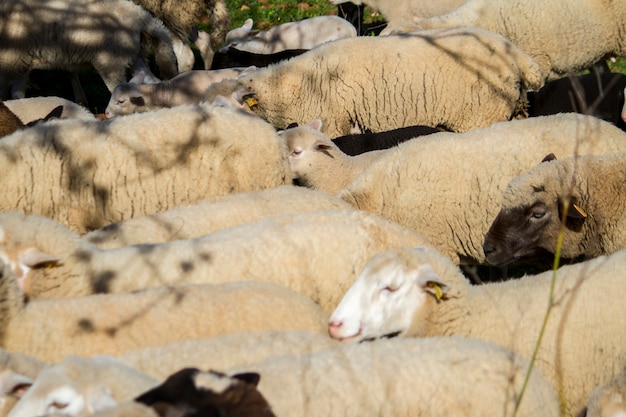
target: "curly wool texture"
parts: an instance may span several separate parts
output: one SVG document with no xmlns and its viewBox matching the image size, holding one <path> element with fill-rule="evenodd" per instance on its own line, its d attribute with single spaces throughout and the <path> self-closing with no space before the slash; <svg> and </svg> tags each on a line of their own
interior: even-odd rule
<svg viewBox="0 0 626 417">
<path fill-rule="evenodd" d="M 48 362 L 55 362 L 70 354 L 85 356 L 104 354 L 117 355 L 144 347 L 155 346 L 191 339 L 205 338 L 222 334 L 255 330 L 305 330 L 324 334 L 328 317 L 310 298 L 277 284 L 253 281 L 233 282 L 211 285 L 192 285 L 165 286 L 118 294 L 105 294 L 56 300 L 24 301 L 13 273 L 5 266 L 0 282 L 0 344 L 4 349 L 22 352 Z"/>
<path fill-rule="evenodd" d="M 163 379 L 180 369 L 193 366 L 202 369 L 216 369 L 220 370 L 250 365 L 264 361 L 270 358 L 290 354 L 308 354 L 322 350 L 336 348 L 342 345 L 336 340 L 331 338 L 327 335 L 305 331 L 298 331 L 272 330 L 270 331 L 253 331 L 233 333 L 215 336 L 208 338 L 183 341 L 172 344 L 145 348 L 123 354 L 117 357 L 119 361 L 149 375 Z"/>
<path fill-rule="evenodd" d="M 626 134 L 611 124 L 592 117 L 578 114 L 561 114 L 499 123 L 486 128 L 463 133 L 437 133 L 402 143 L 396 148 L 389 150 L 342 191 L 338 195 L 356 208 L 381 215 L 421 234 L 443 253 L 455 262 L 484 263 L 483 239 L 500 208 L 503 193 L 509 181 L 536 165 L 549 153 L 554 153 L 560 159 L 576 154 L 599 154 L 626 150 Z"/>
<path fill-rule="evenodd" d="M 197 238 L 152 245 L 138 245 L 103 251 L 79 240 L 73 240 L 69 232 L 59 227 L 58 223 L 36 216 L 24 218 L 6 213 L 0 214 L 5 239 L 0 242 L 0 255 L 20 254 L 22 250 L 32 247 L 61 259 L 55 267 L 32 269 L 24 281 L 24 292 L 32 299 L 76 297 L 95 293 L 126 292 L 148 287 L 196 283 L 216 283 L 247 280 L 269 281 L 281 284 L 310 297 L 329 313 L 356 277 L 357 272 L 374 253 L 390 248 L 429 244 L 420 235 L 378 216 L 354 210 L 329 210 L 325 211 L 280 216 L 226 229 Z M 39 240 L 36 247 L 31 239 L 34 234 Z"/>
<path fill-rule="evenodd" d="M 79 120 L 52 121 L 5 137 L 0 143 L 0 165 L 6 168 L 0 180 L 0 210 L 18 210 L 24 213 L 44 215 L 58 221 L 81 234 L 127 218 L 163 211 L 178 205 L 194 203 L 211 196 L 270 188 L 288 183 L 291 179 L 286 153 L 286 145 L 281 141 L 273 127 L 256 117 L 231 109 L 198 105 L 179 107 L 123 117 L 109 121 Z"/>
<path fill-rule="evenodd" d="M 607 55 L 622 56 L 626 54 L 626 44 L 623 40 L 623 35 L 626 30 L 626 3 L 622 1 L 604 0 L 573 1 L 565 0 L 531 0 L 520 2 L 512 2 L 508 0 L 467 0 L 462 6 L 447 14 L 430 18 L 408 26 L 409 30 L 465 26 L 478 26 L 504 36 L 525 51 L 539 63 L 544 77 L 548 79 L 556 79 L 572 73 L 578 73 L 594 64 Z"/>
<path fill-rule="evenodd" d="M 350 133 L 350 129 L 355 123 L 363 130 L 378 132 L 411 125 L 440 126 L 452 131 L 463 131 L 487 126 L 495 122 L 510 119 L 526 88 L 538 88 L 543 84 L 539 67 L 531 58 L 503 37 L 478 28 L 457 28 L 386 37 L 359 37 L 331 42 L 284 62 L 260 69 L 239 79 L 240 88 L 254 92 L 258 100 L 253 112 L 280 128 L 285 128 L 293 122 L 303 125 L 317 118 L 323 120 L 322 132 L 332 138 Z M 355 64 L 367 61 L 366 65 Z"/>
<path fill-rule="evenodd" d="M 150 215 L 140 216 L 109 225 L 86 234 L 82 239 L 102 249 L 112 249 L 140 243 L 157 243 L 183 239 L 196 238 L 223 229 L 261 220 L 265 218 L 290 214 L 339 209 L 353 210 L 352 206 L 338 197 L 306 188 L 289 185 L 283 185 L 263 190 L 237 193 L 211 197 L 195 204 L 178 206 L 168 210 Z"/>
<path fill-rule="evenodd" d="M 258 372 L 261 376 L 258 389 L 270 404 L 277 417 L 325 416 L 330 417 L 475 417 L 511 415 L 527 368 L 526 361 L 500 346 L 473 339 L 447 337 L 439 338 L 382 340 L 369 343 L 351 344 L 306 355 L 286 355 L 255 364 L 228 370 L 229 374 L 240 372 Z M 536 415 L 555 417 L 559 415 L 557 402 L 553 390 L 538 372 L 533 372 L 517 415 L 530 417 Z"/>
</svg>

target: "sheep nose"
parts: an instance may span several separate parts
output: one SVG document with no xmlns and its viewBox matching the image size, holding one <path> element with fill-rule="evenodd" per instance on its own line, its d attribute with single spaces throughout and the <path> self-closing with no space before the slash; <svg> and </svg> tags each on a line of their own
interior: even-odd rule
<svg viewBox="0 0 626 417">
<path fill-rule="evenodd" d="M 341 331 L 341 326 L 342 328 L 343 324 L 341 321 L 331 321 L 329 324 L 328 329 L 329 335 L 334 338 L 339 338 L 340 336 L 339 332 Z"/>
</svg>

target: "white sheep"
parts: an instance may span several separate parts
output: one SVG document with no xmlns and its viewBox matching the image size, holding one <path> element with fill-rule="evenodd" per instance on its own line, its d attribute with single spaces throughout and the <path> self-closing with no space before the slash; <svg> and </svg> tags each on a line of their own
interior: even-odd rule
<svg viewBox="0 0 626 417">
<path fill-rule="evenodd" d="M 515 262 L 542 251 L 555 254 L 567 200 L 568 206 L 560 250 L 561 258 L 573 260 L 589 259 L 600 255 L 612 253 L 626 248 L 626 216 L 623 212 L 624 202 L 619 198 L 626 194 L 626 153 L 587 155 L 543 162 L 521 175 L 512 179 L 504 191 L 500 210 L 490 227 L 484 241 L 483 248 L 487 262 L 496 266 Z"/>
<path fill-rule="evenodd" d="M 138 245 L 109 250 L 100 250 L 85 242 L 55 221 L 39 216 L 23 216 L 18 213 L 0 213 L 0 258 L 11 264 L 23 290 L 30 299 L 73 297 L 96 293 L 126 292 L 148 287 L 188 283 L 215 283 L 245 280 L 269 281 L 285 285 L 314 299 L 325 311 L 330 312 L 356 277 L 357 272 L 373 254 L 394 247 L 428 244 L 420 235 L 378 216 L 355 210 L 327 210 L 318 212 L 278 216 L 218 231 L 199 238 L 148 245 Z"/>
<path fill-rule="evenodd" d="M 211 196 L 270 188 L 291 182 L 286 146 L 273 127 L 257 117 L 236 110 L 205 105 L 187 105 L 103 121 L 97 120 L 74 120 L 52 121 L 4 137 L 0 143 L 0 165 L 4 171 L 0 181 L 0 210 L 16 210 L 48 216 L 61 222 L 81 234 L 127 218 L 158 212 L 182 204 L 194 203 Z"/>
<path fill-rule="evenodd" d="M 141 33 L 145 32 L 158 41 L 156 60 L 162 75 L 170 78 L 178 73 L 170 35 L 161 22 L 139 6 L 127 0 L 88 1 L 50 0 L 19 0 L 15 1 L 5 1 L 0 4 L 0 89 L 7 87 L 13 81 L 23 79 L 34 69 L 62 68 L 72 71 L 82 65 L 88 64 L 94 67 L 110 92 L 119 83 L 126 80 L 125 72 L 141 55 Z"/>
<path fill-rule="evenodd" d="M 284 185 L 257 191 L 243 192 L 211 197 L 194 204 L 178 206 L 168 210 L 154 214 L 136 217 L 112 224 L 88 233 L 81 238 L 101 249 L 111 249 L 141 243 L 155 243 L 199 237 L 223 229 L 261 220 L 268 217 L 325 210 L 343 209 L 352 210 L 352 206 L 336 196 L 302 187 Z"/>
<path fill-rule="evenodd" d="M 388 151 L 338 194 L 356 208 L 381 215 L 420 233 L 437 248 L 456 263 L 484 263 L 483 241 L 490 225 L 499 210 L 504 190 L 511 179 L 536 165 L 549 153 L 554 153 L 558 158 L 581 154 L 599 154 L 626 150 L 626 133 L 609 123 L 590 116 L 570 113 L 497 123 L 487 128 L 461 133 L 436 133 L 405 142 Z"/>
<path fill-rule="evenodd" d="M 586 417 L 622 417 L 626 416 L 626 368 L 624 368 L 621 373 L 611 380 L 593 390 L 588 400 L 587 407 Z"/>
<path fill-rule="evenodd" d="M 417 22 L 423 19 L 444 14 L 449 12 L 460 6 L 466 0 L 402 0 L 398 1 L 382 0 L 351 0 L 349 1 L 357 5 L 365 4 L 377 11 L 384 17 L 387 23 L 386 28 L 380 33 L 383 35 L 396 27 L 401 26 L 409 22 Z M 329 1 L 335 5 L 342 4 L 350 0 L 331 0 Z"/>
<path fill-rule="evenodd" d="M 291 59 L 238 78 L 239 82 L 233 92 L 242 97 L 253 93 L 257 101 L 251 110 L 278 128 L 285 128 L 292 123 L 305 124 L 317 118 L 324 122 L 323 131 L 330 138 L 348 134 L 354 124 L 362 131 L 370 130 L 376 132 L 412 125 L 426 125 L 454 131 L 462 131 L 487 126 L 495 122 L 510 119 L 515 112 L 526 89 L 538 89 L 543 83 L 539 67 L 526 53 L 501 36 L 478 28 L 455 28 L 384 37 L 366 36 L 339 40 L 325 44 Z M 390 82 L 390 73 L 394 79 Z"/>
<path fill-rule="evenodd" d="M 159 380 L 144 374 L 110 357 L 102 356 L 90 358 L 73 355 L 68 355 L 59 362 L 45 367 L 41 370 L 25 393 L 9 413 L 7 417 L 24 417 L 39 416 L 56 413 L 72 417 L 84 417 L 105 409 L 113 407 L 120 402 L 130 401 L 137 396 L 159 384 Z"/>
<path fill-rule="evenodd" d="M 253 71 L 254 67 L 247 68 L 237 68 L 217 70 L 198 70 L 186 71 L 167 81 L 156 83 L 144 83 L 145 74 L 140 72 L 127 82 L 118 84 L 112 92 L 111 97 L 105 110 L 105 114 L 107 118 L 116 116 L 148 111 L 188 104 L 196 104 L 203 101 L 206 89 L 212 84 L 228 78 L 235 78 L 244 71 Z"/>
<path fill-rule="evenodd" d="M 279 24 L 265 31 L 252 31 L 253 25 L 253 19 L 247 19 L 241 27 L 233 29 L 226 34 L 224 45 L 220 50 L 224 51 L 233 46 L 238 50 L 261 54 L 271 54 L 285 50 L 300 49 L 311 49 L 324 43 L 342 39 L 357 37 L 357 30 L 350 22 L 338 16 L 329 15 L 308 18 L 297 21 Z"/>
<path fill-rule="evenodd" d="M 506 0 L 467 0 L 461 6 L 447 14 L 426 19 L 405 27 L 396 28 L 396 31 L 465 26 L 479 26 L 504 36 L 539 62 L 544 78 L 556 79 L 572 73 L 578 73 L 599 61 L 607 55 L 620 56 L 626 55 L 626 47 L 621 41 L 621 35 L 626 29 L 626 3 L 618 1 L 595 0 L 576 2 L 565 0 L 535 0 L 519 3 Z"/>
<path fill-rule="evenodd" d="M 478 338 L 500 344 L 527 358 L 533 354 L 550 301 L 551 309 L 534 365 L 557 390 L 564 413 L 571 416 L 578 415 L 592 390 L 618 373 L 626 360 L 626 335 L 623 331 L 625 325 L 626 305 L 622 300 L 626 294 L 623 273 L 626 263 L 626 251 L 574 265 L 564 266 L 557 270 L 507 281 L 476 286 L 471 284 L 454 264 L 446 257 L 432 249 L 417 248 L 388 251 L 374 256 L 363 269 L 358 278 L 331 315 L 329 329 L 330 336 L 347 341 L 374 339 L 390 334 L 408 337 L 450 336 L 454 335 Z M 554 279 L 554 294 L 550 293 Z"/>
<path fill-rule="evenodd" d="M 15 113 L 24 124 L 45 118 L 53 110 L 61 105 L 63 109 L 59 118 L 63 119 L 70 118 L 86 119 L 90 120 L 95 119 L 95 115 L 86 108 L 74 102 L 61 97 L 51 96 L 39 96 L 19 99 L 5 100 L 4 103 L 11 111 Z"/>
<path fill-rule="evenodd" d="M 404 417 L 427 416 L 435 417 L 512 416 L 528 364 L 512 352 L 494 344 L 471 339 L 449 337 L 445 338 L 383 340 L 372 343 L 353 344 L 306 355 L 287 355 L 270 359 L 262 363 L 230 369 L 225 373 L 254 372 L 260 375 L 259 389 L 278 417 L 297 417 L 316 416 L 339 417 Z M 558 416 L 558 405 L 554 392 L 538 372 L 532 372 L 526 393 L 520 402 L 517 416 Z"/>
<path fill-rule="evenodd" d="M 70 354 L 84 356 L 105 355 L 117 355 L 144 347 L 161 345 L 194 338 L 205 338 L 221 334 L 257 330 L 305 330 L 322 333 L 329 315 L 308 297 L 275 283 L 250 281 L 216 284 L 165 286 L 117 294 L 104 294 L 56 300 L 36 300 L 25 303 L 14 274 L 5 264 L 0 283 L 0 309 L 4 312 L 0 318 L 0 346 L 7 350 L 25 353 L 47 362 L 55 362 Z"/>
<path fill-rule="evenodd" d="M 296 330 L 271 330 L 267 331 L 251 331 L 232 333 L 214 336 L 209 338 L 187 340 L 165 345 L 142 348 L 116 356 L 117 360 L 141 372 L 159 379 L 163 379 L 179 369 L 187 367 L 195 367 L 203 369 L 225 369 L 250 365 L 264 361 L 270 358 L 288 354 L 307 354 L 327 349 L 336 348 L 341 345 L 338 341 L 329 337 L 325 334 Z"/>
<path fill-rule="evenodd" d="M 292 179 L 300 185 L 332 194 L 336 194 L 349 184 L 376 159 L 380 157 L 386 150 L 380 150 L 367 152 L 354 156 L 350 156 L 341 151 L 331 140 L 320 131 L 322 124 L 321 120 L 317 119 L 308 124 L 284 130 L 278 133 L 287 143 L 289 154 L 289 164 L 292 175 Z"/>
</svg>

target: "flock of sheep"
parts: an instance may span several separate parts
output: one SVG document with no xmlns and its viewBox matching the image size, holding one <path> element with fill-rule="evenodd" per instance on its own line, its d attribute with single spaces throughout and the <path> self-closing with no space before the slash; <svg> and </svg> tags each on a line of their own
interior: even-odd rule
<svg viewBox="0 0 626 417">
<path fill-rule="evenodd" d="M 313 416 L 561 416 L 622 417 L 626 415 L 626 288 L 622 273 L 626 268 L 626 104 L 626 76 L 603 71 L 605 59 L 626 56 L 626 2 L 551 0 L 366 0 L 388 23 L 379 36 L 366 36 L 347 19 L 326 15 L 255 32 L 252 19 L 233 29 L 223 0 L 172 2 L 148 0 L 18 0 L 0 2 L 0 294 L 0 417 L 60 415 L 68 417 Z M 24 97 L 32 69 L 62 68 L 71 72 L 76 101 L 58 97 Z M 77 103 L 85 98 L 76 74 L 84 65 L 93 66 L 112 95 L 104 114 L 98 117 Z M 209 21 L 209 33 L 197 27 L 201 20 Z"/>
</svg>

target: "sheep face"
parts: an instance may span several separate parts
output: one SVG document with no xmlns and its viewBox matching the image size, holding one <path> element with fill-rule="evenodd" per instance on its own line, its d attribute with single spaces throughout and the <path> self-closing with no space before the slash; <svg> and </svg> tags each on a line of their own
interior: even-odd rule
<svg viewBox="0 0 626 417">
<path fill-rule="evenodd" d="M 105 112 L 106 118 L 111 118 L 117 115 L 126 115 L 138 112 L 145 111 L 145 102 L 142 94 L 137 89 L 137 85 L 131 82 L 127 83 L 121 83 L 117 85 L 113 91 Z"/>
<path fill-rule="evenodd" d="M 556 162 L 543 162 L 525 174 L 512 180 L 504 193 L 502 207 L 485 236 L 483 249 L 488 264 L 501 266 L 555 253 L 563 216 L 565 212 L 565 200 L 570 202 L 565 221 L 566 226 L 562 256 L 566 258 L 575 258 L 578 254 L 564 248 L 573 248 L 577 246 L 586 213 L 578 205 L 579 198 L 571 187 L 571 166 Z"/>
<path fill-rule="evenodd" d="M 413 259 L 411 251 L 391 250 L 377 255 L 370 259 L 355 282 L 345 295 L 329 319 L 329 335 L 344 342 L 372 340 L 385 337 L 404 336 L 411 330 L 415 315 L 424 308 L 428 298 L 434 295 L 439 300 L 449 289 L 448 285 L 436 275 L 429 264 L 420 264 Z M 425 248 L 416 248 L 412 251 L 425 251 Z"/>
</svg>

